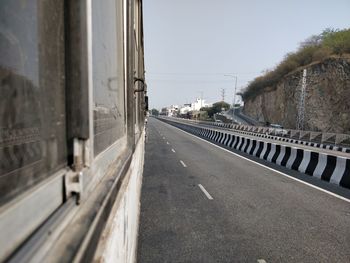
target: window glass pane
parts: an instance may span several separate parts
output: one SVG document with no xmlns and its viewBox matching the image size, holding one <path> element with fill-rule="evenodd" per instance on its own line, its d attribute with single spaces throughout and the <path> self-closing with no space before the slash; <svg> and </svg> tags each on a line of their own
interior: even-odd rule
<svg viewBox="0 0 350 263">
<path fill-rule="evenodd" d="M 97 155 L 125 134 L 124 115 L 124 88 L 123 65 L 123 46 L 122 23 L 122 1 L 111 0 L 101 1 L 92 1 L 92 20 L 93 42 L 93 79 L 94 101 L 94 153 Z"/>
<path fill-rule="evenodd" d="M 49 0 L 43 1 L 1 0 L 0 5 L 0 139 L 0 205 L 42 180 L 66 164 L 65 114 L 64 91 L 64 26 L 62 1 Z"/>
</svg>

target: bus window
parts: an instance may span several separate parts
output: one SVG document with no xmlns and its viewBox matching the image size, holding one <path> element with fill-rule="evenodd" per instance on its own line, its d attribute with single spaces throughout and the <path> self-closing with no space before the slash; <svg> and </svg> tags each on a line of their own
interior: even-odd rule
<svg viewBox="0 0 350 263">
<path fill-rule="evenodd" d="M 49 176 L 66 165 L 65 102 L 65 96 L 64 85 L 65 81 L 64 48 L 64 30 L 63 1 L 47 1 L 39 0 L 35 1 L 5 0 L 0 2 L 0 123 L 0 206 L 6 202 Z"/>
<path fill-rule="evenodd" d="M 122 1 L 107 0 L 102 4 L 98 1 L 92 1 L 92 31 L 94 42 L 92 47 L 93 55 L 93 79 L 94 121 L 94 152 L 95 156 L 104 150 L 126 134 L 125 127 L 125 104 L 123 58 L 123 38 Z"/>
</svg>

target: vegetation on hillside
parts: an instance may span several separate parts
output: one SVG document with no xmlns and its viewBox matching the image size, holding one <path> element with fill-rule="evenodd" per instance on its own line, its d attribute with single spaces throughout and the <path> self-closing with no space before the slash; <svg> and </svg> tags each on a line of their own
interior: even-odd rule
<svg viewBox="0 0 350 263">
<path fill-rule="evenodd" d="M 342 56 L 344 54 L 350 54 L 350 29 L 342 30 L 327 29 L 318 35 L 313 35 L 300 44 L 299 48 L 296 52 L 288 53 L 282 61 L 272 70 L 268 71 L 263 75 L 256 78 L 251 82 L 249 84 L 243 93 L 241 93 L 243 100 L 255 97 L 269 87 L 275 87 L 276 85 L 284 76 L 300 67 L 304 66 L 317 61 L 322 61 L 332 55 Z"/>
</svg>

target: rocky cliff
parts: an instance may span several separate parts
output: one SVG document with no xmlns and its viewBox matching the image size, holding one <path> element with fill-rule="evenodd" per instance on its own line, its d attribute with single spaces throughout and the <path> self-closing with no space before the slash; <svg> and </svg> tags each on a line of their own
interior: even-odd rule
<svg viewBox="0 0 350 263">
<path fill-rule="evenodd" d="M 267 87 L 257 95 L 246 100 L 244 107 L 244 113 L 262 122 L 278 123 L 289 129 L 296 129 L 296 124 L 302 83 L 303 69 L 307 69 L 306 82 L 305 109 L 304 129 L 315 131 L 343 133 L 350 133 L 350 58 L 333 58 L 326 59 L 322 62 L 314 63 L 290 73 L 278 82 L 278 84 L 272 87 Z"/>
</svg>

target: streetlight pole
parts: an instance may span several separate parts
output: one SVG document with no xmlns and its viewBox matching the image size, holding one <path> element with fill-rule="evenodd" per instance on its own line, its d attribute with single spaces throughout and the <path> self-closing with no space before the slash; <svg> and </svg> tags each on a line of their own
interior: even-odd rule
<svg viewBox="0 0 350 263">
<path fill-rule="evenodd" d="M 235 78 L 235 86 L 234 91 L 233 102 L 232 117 L 232 122 L 234 122 L 234 118 L 235 114 L 234 115 L 235 107 L 236 97 L 237 81 L 238 77 L 235 75 L 226 74 L 223 76 L 231 77 Z"/>
</svg>

